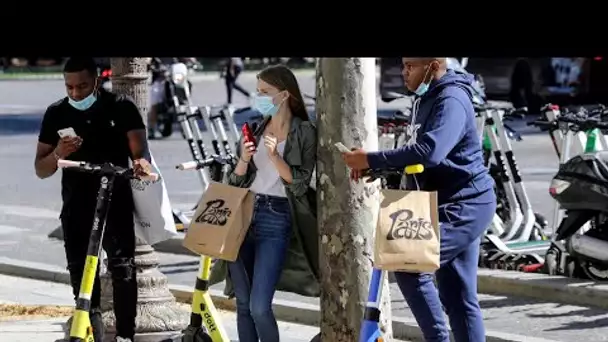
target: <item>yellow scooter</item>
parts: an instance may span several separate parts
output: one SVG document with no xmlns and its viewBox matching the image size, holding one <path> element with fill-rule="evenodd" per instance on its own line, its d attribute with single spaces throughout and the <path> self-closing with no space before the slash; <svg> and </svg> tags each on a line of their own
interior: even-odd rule
<svg viewBox="0 0 608 342">
<path fill-rule="evenodd" d="M 189 326 L 183 332 L 182 342 L 230 342 L 228 335 L 223 326 L 219 314 L 212 301 L 210 294 L 208 293 L 211 264 L 211 258 L 206 256 L 201 256 L 199 274 L 196 281 L 195 288 L 193 293 L 191 314 Z"/>
<path fill-rule="evenodd" d="M 107 163 L 103 164 L 93 164 L 85 162 L 64 160 L 58 160 L 58 167 L 63 168 L 73 168 L 79 171 L 90 173 L 102 176 L 101 179 L 94 216 L 93 225 L 90 236 L 85 264 L 75 311 L 73 315 L 69 336 L 69 342 L 95 342 L 93 329 L 90 318 L 91 299 L 100 256 L 104 230 L 115 178 L 120 177 L 131 179 L 143 179 L 153 181 L 158 179 L 158 174 L 151 174 L 145 177 L 136 177 L 133 173 L 133 169 L 124 168 Z"/>
<path fill-rule="evenodd" d="M 228 335 L 222 324 L 219 314 L 212 301 L 210 294 L 208 293 L 210 272 L 211 268 L 211 258 L 207 256 L 201 256 L 199 270 L 193 294 L 191 314 L 189 326 L 183 332 L 182 342 L 230 342 Z M 210 158 L 203 161 L 193 161 L 180 164 L 176 166 L 177 169 L 186 170 L 200 169 L 219 162 L 219 158 Z"/>
</svg>

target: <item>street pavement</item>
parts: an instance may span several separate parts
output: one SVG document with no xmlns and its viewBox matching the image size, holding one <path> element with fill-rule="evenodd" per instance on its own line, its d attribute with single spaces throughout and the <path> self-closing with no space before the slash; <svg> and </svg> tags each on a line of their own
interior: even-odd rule
<svg viewBox="0 0 608 342">
<path fill-rule="evenodd" d="M 62 242 L 47 239 L 47 234 L 59 226 L 58 213 L 61 205 L 60 196 L 60 176 L 56 175 L 50 179 L 40 180 L 34 175 L 33 165 L 38 129 L 45 107 L 65 95 L 61 80 L 41 81 L 0 81 L 0 159 L 2 163 L 0 171 L 0 232 L 0 257 L 65 266 Z M 602 341 L 608 338 L 608 327 L 603 327 L 608 318 L 603 312 L 590 308 L 584 308 L 512 298 L 482 295 L 481 300 L 489 329 L 565 341 L 584 339 L 590 341 Z M 521 123 L 514 123 L 524 134 L 524 141 L 513 143 L 514 151 L 524 179 L 527 190 L 535 210 L 550 219 L 554 203 L 548 194 L 548 183 L 557 168 L 557 158 L 554 153 L 547 133 L 537 132 Z M 194 172 L 179 171 L 174 168 L 177 163 L 190 160 L 187 144 L 176 134 L 169 139 L 151 142 L 151 149 L 166 182 L 173 207 L 184 210 L 190 209 L 200 197 L 200 184 Z M 173 284 L 193 285 L 196 275 L 197 261 L 194 257 L 161 253 L 161 269 Z M 221 104 L 226 100 L 223 80 L 208 77 L 194 82 L 193 97 L 196 105 L 211 104 Z M 410 316 L 409 311 L 393 284 L 393 304 L 394 316 Z M 297 77 L 303 92 L 314 95 L 314 74 L 302 72 Z M 279 292 L 278 298 L 318 303 L 318 300 Z M 255 86 L 255 77 L 250 73 L 239 80 L 245 88 L 253 90 Z M 398 108 L 405 104 L 399 100 L 389 104 L 379 103 L 379 108 Z M 237 92 L 234 96 L 236 106 L 245 106 L 249 102 Z"/>
<path fill-rule="evenodd" d="M 70 306 L 74 304 L 70 287 L 64 284 L 52 283 L 36 280 L 0 275 L 0 304 L 15 303 L 26 305 Z M 52 342 L 63 338 L 63 324 L 67 321 L 67 317 L 51 318 L 47 319 L 22 317 L 19 321 L 9 317 L 0 317 L 0 342 Z M 318 328 L 294 323 L 279 322 L 282 341 L 289 342 L 309 342 L 318 332 Z M 235 313 L 221 310 L 221 314 L 223 323 L 231 340 L 237 342 L 236 319 Z M 183 309 L 188 310 L 185 304 Z"/>
</svg>

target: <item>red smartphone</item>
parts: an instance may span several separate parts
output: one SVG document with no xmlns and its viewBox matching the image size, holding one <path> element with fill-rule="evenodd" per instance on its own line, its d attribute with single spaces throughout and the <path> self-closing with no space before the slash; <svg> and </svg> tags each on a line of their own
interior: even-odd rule
<svg viewBox="0 0 608 342">
<path fill-rule="evenodd" d="M 248 123 L 245 123 L 242 127 L 242 135 L 244 139 L 245 142 L 252 142 L 255 148 L 256 144 L 257 145 L 252 131 Z"/>
</svg>

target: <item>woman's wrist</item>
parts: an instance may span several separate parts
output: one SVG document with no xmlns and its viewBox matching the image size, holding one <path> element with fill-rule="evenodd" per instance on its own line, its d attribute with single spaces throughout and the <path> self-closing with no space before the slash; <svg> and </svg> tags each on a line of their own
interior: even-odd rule
<svg viewBox="0 0 608 342">
<path fill-rule="evenodd" d="M 273 162 L 275 162 L 281 159 L 281 157 L 278 153 L 276 154 L 269 154 L 269 159 Z"/>
</svg>

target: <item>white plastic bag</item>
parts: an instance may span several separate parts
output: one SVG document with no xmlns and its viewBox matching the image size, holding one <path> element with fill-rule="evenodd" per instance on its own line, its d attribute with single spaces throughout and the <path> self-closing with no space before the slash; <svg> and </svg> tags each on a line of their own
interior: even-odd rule
<svg viewBox="0 0 608 342">
<path fill-rule="evenodd" d="M 165 183 L 151 153 L 150 154 L 151 158 L 152 172 L 156 173 L 160 176 L 158 180 L 154 182 L 139 180 L 131 180 L 131 185 L 135 209 L 134 212 L 134 223 L 135 233 L 138 238 L 145 240 L 148 244 L 153 245 L 171 238 L 177 234 L 172 210 Z"/>
</svg>

